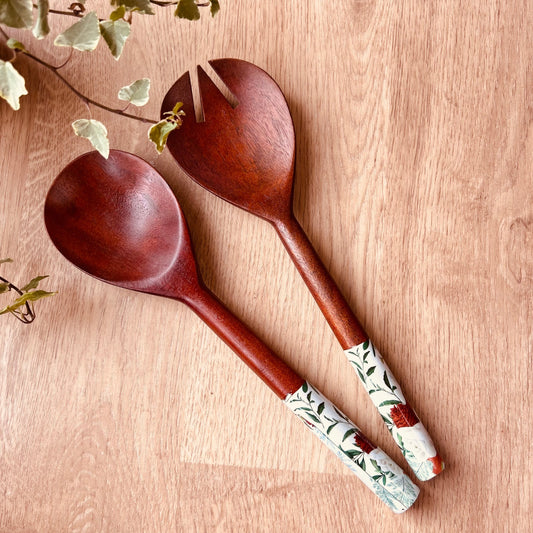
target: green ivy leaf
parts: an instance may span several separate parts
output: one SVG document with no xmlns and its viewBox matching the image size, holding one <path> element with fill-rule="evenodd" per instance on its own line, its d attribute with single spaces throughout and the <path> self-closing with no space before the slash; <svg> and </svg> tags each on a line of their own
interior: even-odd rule
<svg viewBox="0 0 533 533">
<path fill-rule="evenodd" d="M 91 51 L 95 49 L 98 44 L 100 37 L 100 31 L 98 17 L 95 11 L 89 13 L 67 29 L 62 34 L 58 35 L 54 41 L 54 45 L 70 47 L 80 51 Z"/>
<path fill-rule="evenodd" d="M 49 0 L 38 0 L 37 19 L 32 31 L 33 35 L 38 39 L 42 39 L 48 35 L 50 31 L 48 20 L 49 4 Z"/>
<path fill-rule="evenodd" d="M 10 305 L 5 307 L 4 309 L 0 310 L 0 315 L 15 311 L 26 304 L 26 302 L 32 301 L 36 301 L 45 297 L 55 294 L 55 292 L 50 292 L 42 290 L 38 290 L 36 291 L 28 292 L 24 294 L 19 297 Z"/>
<path fill-rule="evenodd" d="M 155 144 L 157 150 L 160 154 L 164 149 L 167 143 L 168 135 L 179 126 L 176 123 L 171 121 L 170 122 L 165 119 L 159 122 L 151 127 L 148 134 L 149 139 Z"/>
<path fill-rule="evenodd" d="M 217 14 L 220 9 L 220 5 L 218 0 L 211 0 L 210 11 L 211 16 L 213 17 Z"/>
<path fill-rule="evenodd" d="M 26 29 L 31 28 L 33 22 L 32 5 L 32 0 L 2 0 L 0 3 L 0 23 L 13 28 L 22 28 Z"/>
<path fill-rule="evenodd" d="M 14 110 L 18 110 L 20 106 L 19 98 L 24 95 L 28 94 L 28 93 L 25 87 L 25 80 L 17 71 L 10 62 L 6 62 L 0 59 L 0 97 L 6 100 Z"/>
<path fill-rule="evenodd" d="M 76 135 L 88 139 L 94 147 L 103 157 L 107 159 L 109 155 L 109 141 L 107 137 L 107 130 L 101 122 L 91 119 L 79 119 L 72 123 L 72 126 Z"/>
<path fill-rule="evenodd" d="M 121 88 L 118 94 L 118 98 L 121 100 L 126 101 L 138 107 L 143 106 L 149 101 L 150 79 L 146 78 L 142 78 L 133 82 L 132 84 Z"/>
<path fill-rule="evenodd" d="M 44 276 L 38 276 L 34 278 L 27 284 L 23 287 L 21 289 L 22 292 L 27 292 L 33 289 L 37 288 L 40 281 L 49 277 L 50 276 L 46 275 Z"/>
<path fill-rule="evenodd" d="M 374 372 L 376 368 L 376 366 L 373 366 L 369 368 L 366 373 L 367 377 L 372 375 Z"/>
<path fill-rule="evenodd" d="M 363 344 L 363 350 L 367 350 L 369 345 L 369 340 L 367 339 Z"/>
<path fill-rule="evenodd" d="M 198 6 L 194 0 L 179 0 L 175 13 L 178 18 L 184 18 L 192 21 L 200 19 L 200 14 Z"/>
<path fill-rule="evenodd" d="M 123 6 L 129 11 L 136 11 L 142 14 L 147 14 L 154 15 L 154 12 L 151 7 L 150 0 L 111 0 L 111 5 L 118 6 Z"/>
<path fill-rule="evenodd" d="M 323 401 L 322 404 L 321 402 L 317 408 L 317 411 L 318 415 L 321 415 L 325 407 L 325 403 Z"/>
<path fill-rule="evenodd" d="M 8 47 L 12 49 L 18 51 L 25 52 L 27 51 L 24 45 L 19 41 L 15 39 L 11 38 L 9 38 L 6 43 Z"/>
<path fill-rule="evenodd" d="M 121 5 L 110 14 L 109 19 L 112 21 L 116 21 L 120 19 L 123 19 L 126 13 L 126 9 L 124 5 Z"/>
<path fill-rule="evenodd" d="M 308 389 L 308 385 L 307 382 L 304 381 L 303 385 L 302 386 L 302 391 L 305 393 L 307 393 Z"/>
<path fill-rule="evenodd" d="M 126 40 L 130 34 L 131 29 L 130 24 L 120 18 L 115 21 L 111 20 L 100 22 L 100 31 L 112 54 L 116 61 L 119 59 L 124 47 Z"/>
</svg>

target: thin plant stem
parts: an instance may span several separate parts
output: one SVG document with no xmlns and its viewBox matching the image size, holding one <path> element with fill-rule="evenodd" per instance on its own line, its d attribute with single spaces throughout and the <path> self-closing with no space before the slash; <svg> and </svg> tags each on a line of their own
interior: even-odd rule
<svg viewBox="0 0 533 533">
<path fill-rule="evenodd" d="M 85 103 L 89 104 L 115 114 L 136 120 L 145 123 L 155 124 L 159 121 L 155 121 L 155 120 L 137 116 L 133 114 L 124 112 L 122 109 L 111 107 L 96 101 L 77 90 L 58 70 L 63 67 L 65 63 L 57 67 L 50 64 L 38 57 L 27 51 L 19 51 L 26 56 L 45 67 L 55 74 L 69 89 Z"/>
<path fill-rule="evenodd" d="M 15 312 L 11 311 L 11 315 L 12 314 L 19 320 L 24 323 L 28 324 L 32 322 L 35 318 L 35 314 L 33 309 L 30 305 L 29 302 L 25 302 L 25 312 Z M 8 280 L 0 276 L 0 281 L 8 284 L 10 290 L 14 290 L 16 292 L 21 296 L 24 294 L 18 287 Z"/>
</svg>

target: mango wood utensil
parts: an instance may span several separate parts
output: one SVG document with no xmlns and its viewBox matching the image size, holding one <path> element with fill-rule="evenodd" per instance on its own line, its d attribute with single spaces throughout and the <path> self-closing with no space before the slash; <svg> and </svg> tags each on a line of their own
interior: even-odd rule
<svg viewBox="0 0 533 533">
<path fill-rule="evenodd" d="M 276 355 L 237 318 L 206 288 L 198 271 L 185 218 L 172 191 L 156 170 L 143 160 L 131 154 L 112 150 L 107 161 L 95 151 L 81 156 L 69 164 L 56 178 L 47 195 L 44 213 L 46 228 L 55 246 L 72 263 L 90 275 L 116 286 L 180 300 L 194 310 L 283 401 L 368 487 L 396 512 L 403 512 L 415 502 L 419 490 L 393 461 L 382 451 L 369 442 L 357 427 L 317 390 L 297 374 Z"/>
<path fill-rule="evenodd" d="M 178 164 L 195 181 L 218 196 L 270 222 L 278 233 L 295 264 L 396 442 L 419 479 L 426 480 L 441 472 L 444 466 L 426 430 L 406 400 L 398 383 L 361 326 L 332 278 L 329 274 L 292 212 L 292 198 L 295 152 L 295 134 L 289 109 L 280 88 L 268 74 L 253 64 L 238 59 L 219 59 L 208 62 L 238 101 L 235 109 L 231 106 L 202 68 L 198 66 L 198 77 L 204 121 L 196 123 L 189 73 L 184 74 L 169 90 L 162 104 L 162 116 L 180 100 L 187 117 L 181 128 L 170 134 L 167 145 Z"/>
</svg>

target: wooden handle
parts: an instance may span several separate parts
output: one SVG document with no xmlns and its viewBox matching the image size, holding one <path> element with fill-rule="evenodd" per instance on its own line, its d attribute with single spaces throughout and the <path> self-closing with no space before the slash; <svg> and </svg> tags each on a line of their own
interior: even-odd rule
<svg viewBox="0 0 533 533">
<path fill-rule="evenodd" d="M 300 388 L 305 381 L 286 364 L 255 335 L 249 328 L 230 312 L 220 300 L 200 282 L 194 292 L 182 300 L 213 330 L 273 391 L 282 400 Z"/>
<path fill-rule="evenodd" d="M 302 228 L 292 214 L 281 220 L 276 220 L 273 224 L 302 277 L 318 304 L 327 321 L 344 350 L 351 348 L 367 340 L 368 336 L 365 332 L 334 281 L 317 254 Z"/>
</svg>

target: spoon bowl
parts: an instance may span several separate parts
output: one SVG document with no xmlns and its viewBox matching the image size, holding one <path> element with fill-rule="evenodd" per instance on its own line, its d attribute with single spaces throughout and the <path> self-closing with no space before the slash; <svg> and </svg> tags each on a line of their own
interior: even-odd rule
<svg viewBox="0 0 533 533">
<path fill-rule="evenodd" d="M 84 154 L 73 161 L 57 176 L 47 196 L 44 213 L 47 230 L 54 244 L 65 257 L 84 271 L 101 280 L 122 287 L 182 299 L 185 288 L 183 281 L 196 279 L 196 270 L 192 257 L 192 249 L 185 218 L 170 188 L 153 167 L 141 159 L 128 153 L 114 150 L 106 160 L 96 152 Z"/>
</svg>

